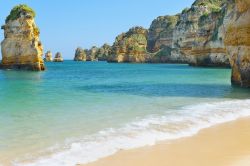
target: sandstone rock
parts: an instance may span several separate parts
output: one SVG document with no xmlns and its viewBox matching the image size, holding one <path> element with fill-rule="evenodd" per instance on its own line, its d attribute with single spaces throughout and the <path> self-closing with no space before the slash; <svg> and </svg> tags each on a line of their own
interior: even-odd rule
<svg viewBox="0 0 250 166">
<path fill-rule="evenodd" d="M 86 54 L 84 50 L 82 48 L 78 47 L 75 52 L 74 62 L 75 61 L 86 61 Z"/>
<path fill-rule="evenodd" d="M 56 62 L 63 62 L 64 61 L 61 53 L 59 52 L 57 52 L 55 56 L 53 61 Z"/>
<path fill-rule="evenodd" d="M 229 66 L 229 62 L 223 42 L 223 37 L 221 32 L 223 25 L 224 12 L 222 9 L 223 0 L 218 1 L 214 2 L 206 0 L 197 0 L 192 6 L 191 8 L 183 12 L 182 13 L 176 27 L 174 31 L 173 40 L 173 47 L 175 51 L 172 54 L 179 58 L 182 62 L 186 62 L 192 65 L 201 66 Z"/>
<path fill-rule="evenodd" d="M 113 62 L 126 62 L 139 63 L 147 61 L 147 49 L 146 51 L 147 45 L 147 37 L 148 31 L 145 29 L 141 27 L 135 27 L 130 29 L 127 33 L 122 33 L 121 35 L 117 36 L 115 41 L 112 47 L 113 52 L 108 61 Z"/>
<path fill-rule="evenodd" d="M 225 43 L 227 50 L 227 52 L 230 58 L 230 62 L 232 67 L 232 83 L 244 87 L 250 87 L 250 0 L 236 0 L 234 4 L 234 1 L 228 4 L 228 9 L 227 15 L 224 22 L 226 28 L 225 29 Z"/>
<path fill-rule="evenodd" d="M 45 54 L 45 56 L 44 61 L 48 62 L 52 62 L 53 60 L 51 51 L 47 51 Z"/>
<path fill-rule="evenodd" d="M 179 15 L 174 15 L 176 16 L 161 16 L 154 20 L 151 25 L 149 29 L 148 38 L 148 51 L 151 52 L 156 52 L 160 50 L 163 46 L 168 47 L 172 47 L 173 39 L 173 32 L 179 19 Z"/>
<path fill-rule="evenodd" d="M 87 55 L 86 60 L 89 61 L 97 61 L 98 59 L 97 60 L 97 55 L 99 48 L 95 46 L 94 45 L 91 49 L 87 50 L 85 50 L 85 51 Z"/>
<path fill-rule="evenodd" d="M 5 25 L 1 27 L 4 31 L 4 39 L 1 44 L 2 59 L 1 68 L 6 69 L 17 69 L 34 70 L 39 71 L 45 69 L 44 64 L 42 57 L 43 53 L 43 49 L 42 44 L 39 39 L 40 32 L 34 21 L 35 13 L 33 10 L 26 5 L 18 5 L 11 10 L 10 15 L 6 18 Z"/>
<path fill-rule="evenodd" d="M 222 10 L 222 5 L 225 4 L 225 0 L 196 0 L 191 7 L 183 10 L 182 13 L 174 16 L 162 16 L 153 21 L 151 25 L 149 30 L 148 45 L 148 51 L 155 54 L 150 57 L 150 62 L 171 63 L 186 63 L 197 66 L 230 66 L 229 61 L 223 41 L 223 26 L 224 10 Z"/>
<path fill-rule="evenodd" d="M 107 61 L 111 55 L 112 51 L 112 47 L 109 45 L 105 43 L 102 47 L 98 49 L 97 56 L 98 61 Z"/>
</svg>

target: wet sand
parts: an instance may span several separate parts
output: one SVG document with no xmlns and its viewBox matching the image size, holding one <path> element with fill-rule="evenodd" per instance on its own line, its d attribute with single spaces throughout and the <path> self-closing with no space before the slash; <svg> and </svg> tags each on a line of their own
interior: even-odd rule
<svg viewBox="0 0 250 166">
<path fill-rule="evenodd" d="M 219 125 L 206 129 L 202 130 L 197 134 L 191 137 L 189 137 L 171 141 L 161 142 L 155 146 L 139 148 L 140 149 L 127 150 L 121 151 L 112 156 L 98 160 L 98 161 L 85 165 L 80 166 L 250 166 L 250 118 L 245 118 L 239 120 Z"/>
</svg>

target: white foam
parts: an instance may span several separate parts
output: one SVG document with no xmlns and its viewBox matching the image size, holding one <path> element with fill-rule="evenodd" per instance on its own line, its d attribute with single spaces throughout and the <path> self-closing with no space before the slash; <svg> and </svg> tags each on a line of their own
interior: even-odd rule
<svg viewBox="0 0 250 166">
<path fill-rule="evenodd" d="M 195 134 L 202 129 L 209 127 L 213 125 L 230 121 L 243 117 L 250 116 L 250 100 L 231 100 L 229 101 L 208 103 L 185 107 L 179 110 L 172 111 L 163 116 L 151 116 L 126 125 L 124 127 L 117 129 L 109 129 L 101 131 L 94 135 L 90 135 L 85 137 L 80 141 L 70 143 L 69 147 L 46 158 L 41 158 L 30 164 L 16 164 L 14 165 L 37 166 L 73 166 L 80 163 L 83 164 L 88 163 L 113 154 L 121 150 L 125 150 L 149 145 L 153 145 L 158 141 L 174 139 L 190 136 Z"/>
</svg>

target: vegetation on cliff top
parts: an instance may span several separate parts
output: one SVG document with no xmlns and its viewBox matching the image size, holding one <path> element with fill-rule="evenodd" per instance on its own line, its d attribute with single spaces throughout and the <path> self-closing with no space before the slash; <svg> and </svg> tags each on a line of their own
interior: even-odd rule
<svg viewBox="0 0 250 166">
<path fill-rule="evenodd" d="M 192 4 L 195 5 L 200 6 L 198 5 L 209 6 L 211 5 L 216 6 L 220 6 L 228 0 L 197 0 Z"/>
<path fill-rule="evenodd" d="M 9 15 L 7 17 L 5 21 L 6 23 L 11 20 L 15 20 L 19 18 L 22 13 L 25 13 L 31 15 L 29 16 L 35 17 L 36 15 L 35 11 L 31 8 L 25 4 L 21 4 L 16 6 L 11 10 L 11 11 Z"/>
</svg>

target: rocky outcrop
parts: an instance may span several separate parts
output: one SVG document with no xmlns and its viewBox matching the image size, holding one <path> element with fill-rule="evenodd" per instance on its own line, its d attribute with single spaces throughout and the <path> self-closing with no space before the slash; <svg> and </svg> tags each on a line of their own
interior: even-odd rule
<svg viewBox="0 0 250 166">
<path fill-rule="evenodd" d="M 172 47 L 173 39 L 173 33 L 177 23 L 179 19 L 179 15 L 172 16 L 168 16 L 161 16 L 155 19 L 152 23 L 149 29 L 148 38 L 148 46 L 147 48 L 149 52 L 155 52 L 159 51 L 162 47 Z"/>
<path fill-rule="evenodd" d="M 85 50 L 87 57 L 86 55 L 86 60 L 89 61 L 97 61 L 98 59 L 97 58 L 97 54 L 99 50 L 99 48 L 95 46 L 94 45 L 91 49 L 87 50 Z"/>
<path fill-rule="evenodd" d="M 86 61 L 86 54 L 84 50 L 82 48 L 78 47 L 75 52 L 74 62 L 75 61 Z"/>
<path fill-rule="evenodd" d="M 166 63 L 171 61 L 171 56 L 173 41 L 173 34 L 177 23 L 179 19 L 179 15 L 174 15 L 176 16 L 161 16 L 154 20 L 151 25 L 149 29 L 147 50 L 152 53 L 155 53 L 153 54 L 152 54 L 149 60 L 152 63 Z"/>
<path fill-rule="evenodd" d="M 225 43 L 230 60 L 230 61 L 232 68 L 232 83 L 244 87 L 250 87 L 250 0 L 235 0 L 235 4 L 233 0 L 232 2 L 227 5 L 228 11 L 224 21 L 225 27 Z"/>
<path fill-rule="evenodd" d="M 102 47 L 98 49 L 97 54 L 97 59 L 100 61 L 104 61 L 108 60 L 112 53 L 112 47 L 109 45 L 105 43 Z"/>
<path fill-rule="evenodd" d="M 61 53 L 59 52 L 57 52 L 55 56 L 53 61 L 56 62 L 63 62 L 64 61 Z"/>
<path fill-rule="evenodd" d="M 18 5 L 11 10 L 10 15 L 6 18 L 5 25 L 1 26 L 4 31 L 4 39 L 1 44 L 2 59 L 1 68 L 6 69 L 16 69 L 33 70 L 40 71 L 45 69 L 43 59 L 42 60 L 43 50 L 42 44 L 40 41 L 39 36 L 40 34 L 39 29 L 36 25 L 34 20 L 35 16 L 35 12 L 30 8 L 26 5 Z"/>
<path fill-rule="evenodd" d="M 153 21 L 148 31 L 141 27 L 137 27 L 130 29 L 127 33 L 123 33 L 117 37 L 112 47 L 112 55 L 107 59 L 111 62 L 134 62 L 139 63 L 143 62 L 158 63 L 187 63 L 196 66 L 219 66 L 228 67 L 230 66 L 229 59 L 227 55 L 225 45 L 224 46 L 223 22 L 226 10 L 224 7 L 226 0 L 197 0 L 192 4 L 191 8 L 185 9 L 179 14 L 172 16 L 160 16 Z"/>
<path fill-rule="evenodd" d="M 123 33 L 116 37 L 116 39 L 112 47 L 112 56 L 109 57 L 108 61 L 113 62 L 126 62 L 139 63 L 147 61 L 147 40 L 148 30 L 141 27 L 135 27 L 130 29 L 127 33 Z"/>
<path fill-rule="evenodd" d="M 48 62 L 52 62 L 53 60 L 51 51 L 47 51 L 45 54 L 45 56 L 44 61 Z"/>
<path fill-rule="evenodd" d="M 223 41 L 223 22 L 225 10 L 224 12 L 223 8 L 224 0 L 196 0 L 191 7 L 192 8 L 182 10 L 182 13 L 174 16 L 169 16 L 159 17 L 153 21 L 149 31 L 148 48 L 149 51 L 156 54 L 151 58 L 151 62 L 165 62 L 186 63 L 197 66 L 229 66 L 229 61 Z"/>
</svg>

